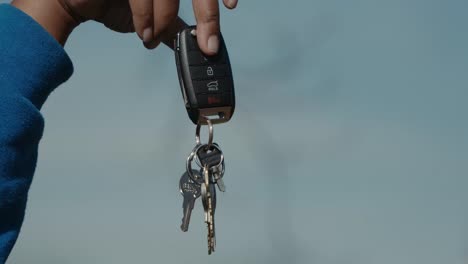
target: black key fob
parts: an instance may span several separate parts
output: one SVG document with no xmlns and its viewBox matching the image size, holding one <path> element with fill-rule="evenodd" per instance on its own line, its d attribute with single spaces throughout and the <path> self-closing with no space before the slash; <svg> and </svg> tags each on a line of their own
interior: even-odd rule
<svg viewBox="0 0 468 264">
<path fill-rule="evenodd" d="M 175 56 L 179 80 L 186 109 L 191 120 L 195 124 L 206 124 L 206 119 L 202 117 L 209 118 L 213 124 L 223 123 L 229 121 L 234 113 L 235 105 L 235 100 L 234 85 L 232 71 L 228 54 L 222 35 L 220 35 L 220 43 L 218 55 L 212 56 L 205 56 L 198 46 L 196 36 L 196 26 L 191 26 L 178 33 L 175 45 Z"/>
</svg>

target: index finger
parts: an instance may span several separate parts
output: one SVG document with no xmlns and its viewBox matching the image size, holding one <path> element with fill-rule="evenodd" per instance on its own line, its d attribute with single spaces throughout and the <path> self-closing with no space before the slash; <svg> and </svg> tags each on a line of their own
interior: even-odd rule
<svg viewBox="0 0 468 264">
<path fill-rule="evenodd" d="M 219 46 L 219 34 L 220 30 L 219 15 L 219 7 L 218 0 L 193 0 L 193 6 L 196 19 L 197 23 L 197 36 L 198 44 L 201 50 L 207 55 L 214 55 L 218 52 Z"/>
</svg>

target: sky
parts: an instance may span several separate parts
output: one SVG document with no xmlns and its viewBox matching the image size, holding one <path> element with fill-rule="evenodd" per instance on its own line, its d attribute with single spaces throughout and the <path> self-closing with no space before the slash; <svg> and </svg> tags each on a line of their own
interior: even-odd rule
<svg viewBox="0 0 468 264">
<path fill-rule="evenodd" d="M 20 237 L 7 263 L 114 263 L 169 263 L 362 264 L 468 264 L 468 125 L 466 118 L 468 111 L 468 35 L 466 31 L 468 2 L 463 0 L 384 0 L 240 1 L 236 11 L 222 10 L 221 25 L 232 63 L 237 103 L 234 117 L 229 123 L 215 126 L 215 141 L 220 144 L 226 158 L 225 193 L 218 193 L 216 216 L 217 248 L 213 255 L 207 256 L 206 233 L 201 202 L 197 201 L 188 233 L 181 232 L 182 198 L 178 190 L 179 177 L 184 171 L 186 158 L 195 144 L 195 129 L 184 109 L 172 51 L 165 46 L 151 51 L 144 49 L 136 35 L 112 33 L 93 21 L 83 24 L 70 37 L 65 47 L 74 64 L 75 71 L 71 79 L 52 93 L 42 110 L 46 126 L 40 146 L 38 165 L 30 192 L 26 216 Z M 193 25 L 194 21 L 191 3 L 181 3 L 180 16 Z"/>
</svg>

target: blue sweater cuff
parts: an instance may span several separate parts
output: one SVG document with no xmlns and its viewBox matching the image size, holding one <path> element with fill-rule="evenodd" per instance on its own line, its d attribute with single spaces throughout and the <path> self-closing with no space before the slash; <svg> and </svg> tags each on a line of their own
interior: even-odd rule
<svg viewBox="0 0 468 264">
<path fill-rule="evenodd" d="M 0 4 L 0 263 L 4 263 L 11 251 L 18 237 L 25 214 L 28 193 L 36 166 L 39 140 L 42 136 L 44 123 L 39 110 L 51 92 L 59 85 L 67 80 L 72 75 L 73 67 L 69 58 L 59 43 L 35 21 L 23 12 L 8 4 Z"/>
<path fill-rule="evenodd" d="M 0 93 L 11 94 L 19 94 L 28 99 L 39 109 L 40 109 L 50 93 L 61 84 L 70 78 L 73 72 L 73 64 L 63 48 L 45 29 L 29 16 L 15 7 L 8 4 L 0 4 Z"/>
</svg>

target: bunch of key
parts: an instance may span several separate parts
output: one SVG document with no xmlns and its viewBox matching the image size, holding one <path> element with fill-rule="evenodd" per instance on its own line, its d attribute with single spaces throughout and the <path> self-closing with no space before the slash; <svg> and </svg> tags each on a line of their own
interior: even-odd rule
<svg viewBox="0 0 468 264">
<path fill-rule="evenodd" d="M 214 251 L 216 243 L 215 232 L 215 222 L 214 218 L 216 207 L 216 192 L 215 183 L 219 190 L 225 192 L 225 187 L 223 179 L 225 167 L 223 154 L 218 144 L 214 143 L 208 144 L 202 144 L 198 143 L 187 158 L 186 171 L 180 179 L 179 184 L 180 191 L 183 196 L 183 214 L 181 230 L 185 232 L 188 230 L 191 214 L 197 198 L 201 196 L 208 233 L 207 237 L 208 241 L 208 253 L 210 254 Z M 198 168 L 192 167 L 194 163 Z"/>
<path fill-rule="evenodd" d="M 216 243 L 214 214 L 216 209 L 216 186 L 222 192 L 226 191 L 223 179 L 225 168 L 224 155 L 218 144 L 213 142 L 213 125 L 228 122 L 234 113 L 235 99 L 232 71 L 226 47 L 222 35 L 220 35 L 220 48 L 218 54 L 214 56 L 205 56 L 198 47 L 196 36 L 196 26 L 190 26 L 178 33 L 175 45 L 175 55 L 181 89 L 186 109 L 190 119 L 196 126 L 196 144 L 186 160 L 186 170 L 181 177 L 179 183 L 179 188 L 183 198 L 183 215 L 181 228 L 184 233 L 188 231 L 191 214 L 197 199 L 201 197 L 204 210 L 205 222 L 208 229 L 208 254 L 214 252 Z M 208 126 L 208 143 L 201 143 L 200 131 L 203 125 Z"/>
</svg>

